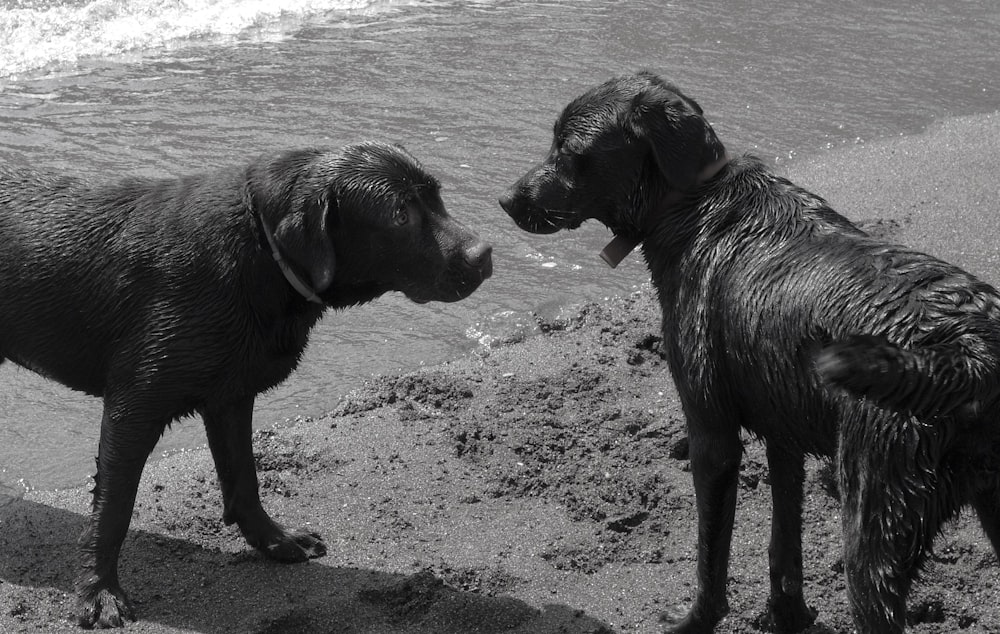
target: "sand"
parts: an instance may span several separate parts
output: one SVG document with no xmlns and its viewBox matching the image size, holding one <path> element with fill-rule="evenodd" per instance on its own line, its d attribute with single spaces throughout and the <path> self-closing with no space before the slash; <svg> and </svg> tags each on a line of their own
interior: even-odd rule
<svg viewBox="0 0 1000 634">
<path fill-rule="evenodd" d="M 464 359 L 405 375 L 380 377 L 361 385 L 327 416 L 298 419 L 255 435 L 264 506 L 283 524 L 310 527 L 325 536 L 330 554 L 305 564 L 281 566 L 247 549 L 236 528 L 222 526 L 220 497 L 207 450 L 190 450 L 150 464 L 145 471 L 131 531 L 122 553 L 121 577 L 140 617 L 127 631 L 156 634 L 189 632 L 430 634 L 516 632 L 522 634 L 656 632 L 659 612 L 682 611 L 693 597 L 696 520 L 682 414 L 659 347 L 659 317 L 648 286 L 632 296 L 578 306 L 551 320 L 538 319 L 538 335 L 514 335 Z M 1000 283 L 997 162 L 1000 157 L 1000 116 L 953 119 L 921 135 L 850 147 L 793 166 L 787 173 L 871 231 L 955 261 L 993 283 Z M 0 506 L 0 632 L 72 632 L 76 540 L 84 523 L 90 494 L 84 488 L 54 492 L 34 491 Z M 911 632 L 1000 632 L 1000 565 L 972 516 L 965 514 L 939 538 L 929 569 L 910 597 Z M 742 469 L 729 586 L 731 613 L 716 630 L 721 633 L 756 632 L 766 602 L 770 488 L 761 444 L 748 440 Z M 850 632 L 842 567 L 838 501 L 831 495 L 829 464 L 817 459 L 808 463 L 804 545 L 806 598 L 820 612 L 813 633 Z"/>
</svg>

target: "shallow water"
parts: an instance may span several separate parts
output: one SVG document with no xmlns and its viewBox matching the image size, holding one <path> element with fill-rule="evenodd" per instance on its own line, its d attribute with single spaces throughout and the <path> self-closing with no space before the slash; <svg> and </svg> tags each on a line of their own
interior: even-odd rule
<svg viewBox="0 0 1000 634">
<path fill-rule="evenodd" d="M 106 179 L 122 174 L 178 174 L 244 161 L 265 151 L 295 146 L 333 146 L 371 138 L 401 142 L 441 179 L 450 212 L 494 242 L 496 275 L 469 299 L 457 304 L 416 305 L 391 294 L 366 307 L 328 314 L 316 331 L 300 368 L 284 385 L 259 398 L 255 418 L 261 427 L 296 415 L 319 415 L 371 373 L 411 369 L 457 357 L 514 328 L 531 332 L 531 312 L 553 313 L 570 304 L 628 292 L 647 278 L 636 257 L 611 272 L 595 257 L 609 235 L 598 225 L 550 238 L 519 232 L 494 202 L 503 189 L 547 150 L 553 119 L 567 100 L 612 75 L 647 67 L 669 77 L 699 101 L 731 152 L 752 151 L 780 165 L 879 138 L 916 133 L 937 119 L 1000 109 L 998 58 L 1000 6 L 992 0 L 946 3 L 835 2 L 815 0 L 776 8 L 760 2 L 714 0 L 700 3 L 604 0 L 391 2 L 316 0 L 284 1 L 280 12 L 257 0 L 0 0 L 0 159 Z M 81 484 L 92 470 L 101 404 L 6 364 L 0 367 L 0 481 L 48 488 Z M 190 447 L 204 443 L 200 422 L 187 419 L 166 434 L 159 449 Z"/>
</svg>

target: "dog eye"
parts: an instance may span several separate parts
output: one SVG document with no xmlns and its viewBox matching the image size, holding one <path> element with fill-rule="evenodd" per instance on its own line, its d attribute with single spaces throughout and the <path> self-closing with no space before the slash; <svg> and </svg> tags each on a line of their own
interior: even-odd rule
<svg viewBox="0 0 1000 634">
<path fill-rule="evenodd" d="M 579 160 L 580 155 L 569 148 L 565 146 L 562 146 L 558 154 L 557 160 L 565 163 L 571 166 L 575 166 Z"/>
<path fill-rule="evenodd" d="M 394 215 L 392 219 L 393 223 L 397 226 L 405 226 L 409 221 L 409 215 L 406 207 L 401 207 Z"/>
</svg>

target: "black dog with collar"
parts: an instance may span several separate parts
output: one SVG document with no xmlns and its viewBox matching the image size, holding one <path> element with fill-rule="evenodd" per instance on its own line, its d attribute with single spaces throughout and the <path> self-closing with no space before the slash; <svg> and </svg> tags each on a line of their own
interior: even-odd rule
<svg viewBox="0 0 1000 634">
<path fill-rule="evenodd" d="M 492 274 L 491 247 L 445 212 L 437 181 L 399 146 L 369 143 L 347 147 L 341 152 L 301 150 L 263 158 L 249 165 L 175 179 L 127 179 L 113 184 L 93 184 L 71 177 L 0 165 L 0 356 L 104 401 L 92 518 L 81 539 L 83 570 L 77 584 L 84 626 L 113 627 L 134 616 L 118 578 L 118 553 L 127 532 L 143 465 L 169 422 L 196 413 L 203 418 L 224 498 L 224 522 L 238 524 L 248 543 L 270 558 L 290 563 L 324 555 L 326 548 L 316 533 L 280 527 L 261 507 L 251 443 L 251 418 L 255 395 L 282 382 L 298 364 L 311 329 L 327 308 L 342 308 L 372 300 L 389 291 L 400 291 L 416 302 L 461 300 Z"/>
<path fill-rule="evenodd" d="M 815 620 L 802 595 L 801 520 L 805 454 L 835 456 L 842 498 L 846 577 L 854 621 L 862 633 L 903 631 L 906 596 L 942 525 L 965 505 L 973 505 L 995 550 L 1000 554 L 1000 432 L 997 397 L 1000 375 L 1000 296 L 995 289 L 956 267 L 919 252 L 870 238 L 818 197 L 773 174 L 761 161 L 749 156 L 736 157 L 718 170 L 711 169 L 726 153 L 696 102 L 653 74 L 641 73 L 608 81 L 569 103 L 557 121 L 550 154 L 503 195 L 500 204 L 521 228 L 539 234 L 574 228 L 590 218 L 604 223 L 627 245 L 639 242 L 662 306 L 664 346 L 687 420 L 699 522 L 696 601 L 687 616 L 669 629 L 676 633 L 708 633 L 727 612 L 726 580 L 744 428 L 766 442 L 773 498 L 768 620 L 777 631 L 799 631 Z M 826 379 L 874 400 L 860 399 L 827 384 Z"/>
</svg>

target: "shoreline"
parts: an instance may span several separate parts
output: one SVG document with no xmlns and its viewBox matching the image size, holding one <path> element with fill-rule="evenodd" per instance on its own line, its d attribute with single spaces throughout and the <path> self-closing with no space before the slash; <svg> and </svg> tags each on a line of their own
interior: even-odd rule
<svg viewBox="0 0 1000 634">
<path fill-rule="evenodd" d="M 582 305 L 567 318 L 539 321 L 540 334 L 413 373 L 375 377 L 345 397 L 333 412 L 255 433 L 263 505 L 282 523 L 313 528 L 325 537 L 330 554 L 306 564 L 285 566 L 265 561 L 245 545 L 236 528 L 221 524 L 221 501 L 207 449 L 186 450 L 147 464 L 120 571 L 139 618 L 127 631 L 160 634 L 187 632 L 341 632 L 411 634 L 490 632 L 551 633 L 658 632 L 658 613 L 681 610 L 693 598 L 695 530 L 693 490 L 683 450 L 684 420 L 665 365 L 658 352 L 660 313 L 646 285 L 631 296 Z M 1000 193 L 994 167 L 1000 154 L 1000 113 L 947 119 L 924 133 L 831 152 L 778 169 L 872 233 L 926 250 L 1000 285 Z M 81 488 L 32 492 L 0 508 L 0 632 L 77 632 L 70 621 L 76 542 L 88 509 L 89 492 Z M 911 632 L 986 632 L 1000 628 L 1000 576 L 996 559 L 973 517 L 964 516 L 937 540 L 937 556 L 910 596 Z M 762 445 L 747 441 L 741 474 L 730 577 L 730 614 L 716 630 L 720 633 L 754 632 L 767 595 L 767 537 L 770 527 L 770 493 Z M 806 599 L 820 614 L 811 634 L 850 630 L 840 559 L 839 507 L 828 491 L 829 470 L 822 459 L 808 464 L 804 540 Z"/>
</svg>

